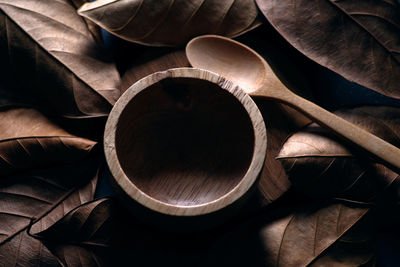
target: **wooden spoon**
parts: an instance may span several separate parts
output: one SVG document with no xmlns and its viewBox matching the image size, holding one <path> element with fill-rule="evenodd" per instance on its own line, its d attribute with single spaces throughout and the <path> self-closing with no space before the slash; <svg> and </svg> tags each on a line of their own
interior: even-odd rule
<svg viewBox="0 0 400 267">
<path fill-rule="evenodd" d="M 286 87 L 278 78 L 264 59 L 252 49 L 236 41 L 224 37 L 213 35 L 206 35 L 195 38 L 189 42 L 186 48 L 186 53 L 189 61 L 194 68 L 205 69 L 219 74 L 236 83 L 243 88 L 245 92 L 252 96 L 270 98 L 288 104 L 304 114 L 322 126 L 330 130 L 351 143 L 356 146 L 363 149 L 371 155 L 382 161 L 383 164 L 396 171 L 400 171 L 400 149 L 378 137 L 339 117 L 311 102 L 295 94 Z"/>
</svg>

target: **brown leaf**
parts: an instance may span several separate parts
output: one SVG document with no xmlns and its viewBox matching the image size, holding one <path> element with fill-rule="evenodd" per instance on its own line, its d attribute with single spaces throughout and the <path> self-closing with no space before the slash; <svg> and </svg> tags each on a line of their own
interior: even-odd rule
<svg viewBox="0 0 400 267">
<path fill-rule="evenodd" d="M 41 113 L 33 109 L 21 108 L 16 109 L 7 109 L 0 112 L 0 177 L 15 172 L 30 168 L 64 162 L 71 162 L 86 158 L 96 144 L 96 142 L 83 138 L 72 135 L 62 129 L 42 115 Z"/>
<path fill-rule="evenodd" d="M 400 98 L 400 54 L 400 27 L 399 4 L 394 0 L 377 0 L 367 1 L 357 0 L 343 1 L 321 0 L 288 0 L 280 1 L 256 0 L 258 6 L 269 21 L 294 47 L 316 62 L 343 76 L 347 79 L 391 97 Z"/>
<path fill-rule="evenodd" d="M 258 10 L 253 0 L 231 0 L 227 1 L 209 0 L 198 0 L 194 1 L 178 0 L 152 0 L 148 1 L 138 0 L 119 1 L 115 0 L 101 0 L 90 3 L 87 3 L 78 10 L 79 14 L 93 21 L 100 26 L 110 32 L 126 40 L 143 44 L 159 46 L 164 45 L 178 45 L 183 44 L 193 37 L 204 34 L 211 33 L 223 35 L 230 37 L 237 36 L 256 27 L 262 23 L 258 18 Z"/>
<path fill-rule="evenodd" d="M 344 266 L 358 266 L 362 263 L 368 262 L 374 257 L 375 251 L 373 245 L 373 232 L 364 230 L 365 226 L 363 222 L 369 209 L 365 208 L 335 203 L 320 204 L 306 202 L 296 207 L 275 206 L 273 210 L 269 211 L 247 223 L 241 225 L 217 242 L 210 252 L 207 258 L 206 266 L 307 266 L 311 265 L 320 266 L 335 266 L 340 263 Z M 352 250 L 342 244 L 348 241 L 352 241 Z"/>
<path fill-rule="evenodd" d="M 354 151 L 355 154 L 334 137 L 315 124 L 313 124 L 290 137 L 283 146 L 278 156 L 294 186 L 310 195 L 318 197 L 336 197 L 359 201 L 372 201 L 376 196 L 390 185 L 399 175 L 378 163 L 370 163 L 360 152 Z M 338 110 L 336 114 L 399 147 L 400 147 L 400 109 L 393 107 L 377 107 L 368 106 L 359 108 Z"/>
<path fill-rule="evenodd" d="M 2 61 L 0 72 L 2 81 L 12 78 L 10 85 L 14 96 L 19 97 L 19 101 L 23 103 L 27 102 L 50 110 L 54 110 L 63 115 L 70 116 L 95 116 L 107 114 L 120 95 L 120 80 L 119 75 L 114 64 L 107 59 L 103 50 L 97 45 L 87 27 L 85 22 L 67 0 L 54 1 L 46 0 L 37 1 L 33 0 L 0 0 L 0 50 Z"/>
<path fill-rule="evenodd" d="M 70 210 L 81 204 L 92 200 L 94 195 L 97 178 L 96 174 L 98 165 L 97 161 L 90 159 L 71 164 L 60 165 L 50 168 L 33 171 L 5 178 L 3 177 L 0 184 L 0 262 L 6 266 L 31 266 L 35 261 L 37 265 L 55 264 L 56 258 L 44 247 L 42 243 L 27 234 L 27 230 L 31 223 L 31 221 L 35 222 L 40 220 L 41 226 L 45 227 L 50 221 L 57 220 Z M 41 220 L 45 216 L 46 220 Z"/>
<path fill-rule="evenodd" d="M 394 0 L 383 1 L 379 0 L 366 1 L 360 0 L 343 1 L 323 0 L 290 0 L 278 1 L 256 0 L 259 8 L 272 25 L 296 48 L 311 59 L 350 80 L 388 96 L 400 98 L 399 84 L 400 80 L 400 27 L 399 4 Z"/>
<path fill-rule="evenodd" d="M 341 243 L 347 241 L 346 232 L 366 214 L 368 210 L 367 208 L 356 208 L 350 207 L 340 204 L 334 204 L 319 209 L 315 211 L 307 209 L 298 211 L 294 214 L 279 220 L 275 221 L 262 229 L 261 233 L 266 249 L 270 252 L 269 259 L 273 266 L 305 266 L 314 261 L 314 265 L 318 265 L 318 257 L 322 254 L 336 242 Z M 361 262 L 352 266 L 358 266 L 371 258 L 370 253 L 367 253 L 367 259 L 361 257 Z M 358 255 L 352 255 L 347 251 L 342 251 L 351 258 L 358 259 Z M 328 251 L 328 255 L 323 255 L 322 259 L 326 261 L 330 255 Z M 372 239 L 368 237 L 362 236 L 360 241 Z M 333 262 L 328 260 L 328 265 L 332 265 Z M 274 242 L 278 240 L 278 244 Z M 357 245 L 353 243 L 353 246 Z"/>
</svg>

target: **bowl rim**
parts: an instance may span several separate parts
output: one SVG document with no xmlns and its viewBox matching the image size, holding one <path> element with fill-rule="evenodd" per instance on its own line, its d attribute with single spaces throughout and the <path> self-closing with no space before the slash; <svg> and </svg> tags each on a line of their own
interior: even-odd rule
<svg viewBox="0 0 400 267">
<path fill-rule="evenodd" d="M 147 76 L 136 82 L 123 93 L 112 109 L 106 123 L 104 135 L 104 149 L 106 161 L 111 171 L 111 177 L 124 192 L 130 197 L 151 210 L 165 214 L 179 216 L 193 216 L 202 215 L 214 212 L 228 206 L 240 198 L 250 189 L 257 179 L 264 164 L 264 160 L 266 155 L 267 139 L 267 134 L 263 118 L 256 104 L 239 86 L 217 74 L 206 70 L 193 68 L 174 68 L 168 70 L 154 73 Z M 169 204 L 156 199 L 140 190 L 128 177 L 125 173 L 119 162 L 115 146 L 116 130 L 120 116 L 126 106 L 137 94 L 158 82 L 167 78 L 191 78 L 204 80 L 216 84 L 222 89 L 227 91 L 239 101 L 245 109 L 252 123 L 254 135 L 254 144 L 252 158 L 249 166 L 245 174 L 237 184 L 227 193 L 215 200 L 197 205 L 186 206 Z"/>
</svg>

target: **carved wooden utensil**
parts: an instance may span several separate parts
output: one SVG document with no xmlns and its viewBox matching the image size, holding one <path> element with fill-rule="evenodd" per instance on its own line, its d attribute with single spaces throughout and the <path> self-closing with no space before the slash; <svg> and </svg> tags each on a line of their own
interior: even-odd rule
<svg viewBox="0 0 400 267">
<path fill-rule="evenodd" d="M 400 149 L 372 134 L 341 118 L 313 103 L 295 94 L 291 91 L 279 80 L 265 60 L 252 49 L 236 41 L 224 37 L 213 35 L 206 35 L 195 38 L 189 42 L 186 48 L 187 57 L 192 66 L 196 68 L 210 70 L 240 85 L 246 92 L 252 96 L 270 98 L 288 104 L 304 114 L 317 123 L 335 133 L 357 147 L 362 149 L 378 159 L 384 164 L 395 171 L 400 171 Z"/>
<path fill-rule="evenodd" d="M 264 122 L 260 112 L 251 98 L 238 87 L 215 73 L 191 68 L 178 68 L 152 74 L 138 81 L 125 92 L 113 107 L 106 124 L 104 141 L 105 155 L 117 188 L 129 198 L 152 210 L 166 215 L 187 216 L 203 215 L 215 212 L 242 198 L 252 186 L 263 166 L 266 150 L 266 132 Z"/>
</svg>

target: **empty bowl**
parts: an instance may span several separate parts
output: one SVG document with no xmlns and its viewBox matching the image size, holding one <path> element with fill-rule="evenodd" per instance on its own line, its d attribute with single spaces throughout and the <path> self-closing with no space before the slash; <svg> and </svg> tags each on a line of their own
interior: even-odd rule
<svg viewBox="0 0 400 267">
<path fill-rule="evenodd" d="M 252 99 L 233 83 L 214 73 L 203 70 L 190 68 L 178 68 L 152 74 L 135 83 L 123 94 L 113 108 L 107 121 L 104 139 L 105 156 L 111 172 L 114 185 L 128 197 L 145 208 L 161 214 L 176 216 L 198 216 L 216 212 L 242 199 L 255 182 L 264 163 L 266 148 L 266 129 L 260 112 Z"/>
</svg>

